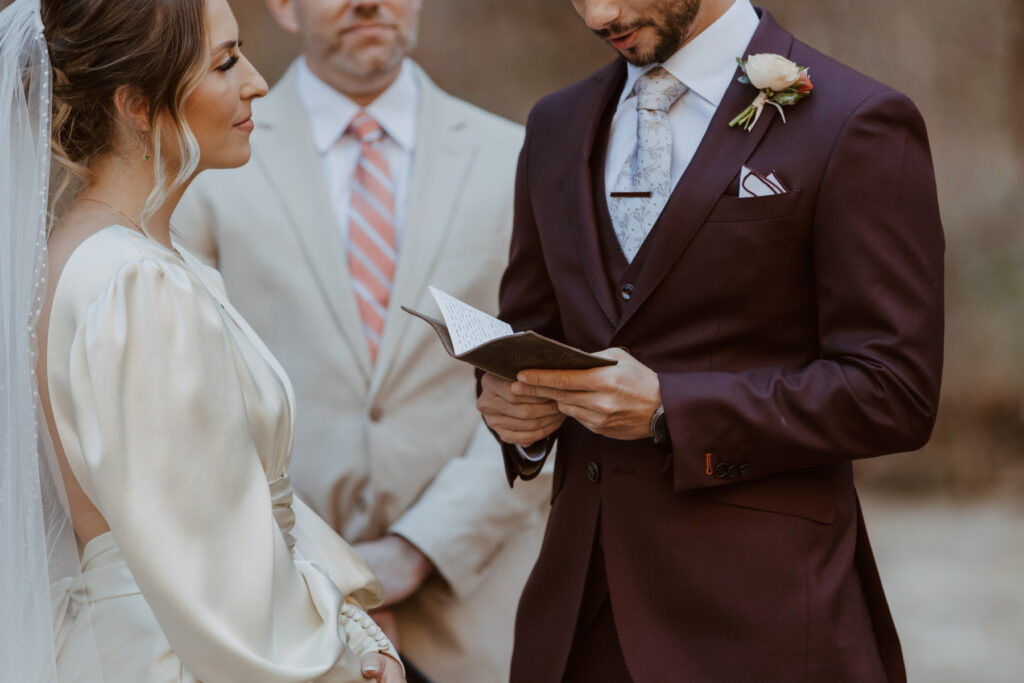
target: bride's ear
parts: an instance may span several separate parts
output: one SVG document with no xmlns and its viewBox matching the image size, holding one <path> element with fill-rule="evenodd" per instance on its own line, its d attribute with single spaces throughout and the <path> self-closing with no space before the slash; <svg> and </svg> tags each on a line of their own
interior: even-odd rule
<svg viewBox="0 0 1024 683">
<path fill-rule="evenodd" d="M 114 105 L 123 124 L 130 130 L 140 135 L 147 135 L 151 129 L 151 106 L 148 100 L 144 97 L 134 88 L 128 85 L 121 85 L 114 93 Z"/>
</svg>

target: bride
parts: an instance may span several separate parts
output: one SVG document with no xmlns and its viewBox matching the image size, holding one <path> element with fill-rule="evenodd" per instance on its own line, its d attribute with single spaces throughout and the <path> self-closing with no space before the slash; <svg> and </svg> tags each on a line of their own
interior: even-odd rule
<svg viewBox="0 0 1024 683">
<path fill-rule="evenodd" d="M 381 586 L 362 560 L 292 493 L 288 478 L 294 403 L 289 378 L 228 301 L 220 277 L 175 243 L 169 218 L 187 185 L 201 169 L 236 167 L 248 160 L 252 101 L 266 93 L 266 84 L 240 51 L 236 22 L 225 0 L 42 0 L 18 0 L 0 15 L 0 149 L 0 334 L 0 432 L 1 532 L 11 535 L 0 563 L 6 594 L 0 601 L 0 652 L 11 680 L 267 682 L 405 680 L 396 651 L 363 609 L 379 602 Z M 57 173 L 74 190 L 45 241 L 35 236 L 45 231 L 49 146 Z M 30 405 L 37 400 L 45 419 L 35 423 Z M 37 450 L 36 434 L 53 447 Z M 30 386 L 34 359 L 38 393 Z"/>
</svg>

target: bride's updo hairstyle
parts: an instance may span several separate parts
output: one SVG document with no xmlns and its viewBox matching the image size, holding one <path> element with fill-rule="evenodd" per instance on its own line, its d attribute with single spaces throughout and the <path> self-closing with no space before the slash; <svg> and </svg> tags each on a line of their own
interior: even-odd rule
<svg viewBox="0 0 1024 683">
<path fill-rule="evenodd" d="M 168 194 L 189 179 L 199 163 L 199 147 L 184 117 L 185 101 L 204 76 L 208 60 L 204 0 L 42 0 L 41 7 L 53 75 L 52 146 L 58 195 L 70 186 L 80 190 L 91 182 L 89 163 L 94 157 L 109 153 L 136 154 L 153 162 L 156 182 L 141 215 L 142 223 L 163 204 Z M 114 93 L 122 86 L 129 88 L 130 98 L 141 98 L 148 106 L 149 132 L 136 130 L 139 145 L 120 150 L 115 148 L 120 123 L 132 127 L 127 111 L 118 111 Z"/>
</svg>

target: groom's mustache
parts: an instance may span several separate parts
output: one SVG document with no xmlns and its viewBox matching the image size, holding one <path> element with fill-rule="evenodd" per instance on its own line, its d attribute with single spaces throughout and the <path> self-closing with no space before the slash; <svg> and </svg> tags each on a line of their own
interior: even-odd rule
<svg viewBox="0 0 1024 683">
<path fill-rule="evenodd" d="M 643 27 L 649 26 L 653 27 L 657 25 L 651 19 L 640 19 L 630 24 L 613 24 L 603 29 L 593 30 L 594 34 L 603 39 L 620 37 Z"/>
</svg>

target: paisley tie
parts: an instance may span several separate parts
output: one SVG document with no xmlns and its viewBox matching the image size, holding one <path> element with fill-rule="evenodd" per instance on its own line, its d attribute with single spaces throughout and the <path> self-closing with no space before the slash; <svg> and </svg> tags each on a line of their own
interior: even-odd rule
<svg viewBox="0 0 1024 683">
<path fill-rule="evenodd" d="M 662 67 L 655 67 L 637 80 L 637 143 L 632 156 L 627 159 L 617 179 L 609 205 L 613 226 L 623 252 L 629 262 L 633 260 L 666 205 L 671 189 L 672 134 L 667 111 L 687 91 L 687 87 Z"/>
</svg>

